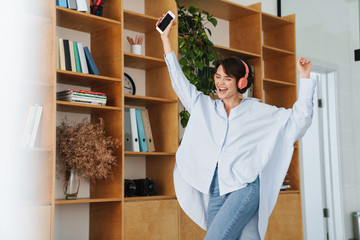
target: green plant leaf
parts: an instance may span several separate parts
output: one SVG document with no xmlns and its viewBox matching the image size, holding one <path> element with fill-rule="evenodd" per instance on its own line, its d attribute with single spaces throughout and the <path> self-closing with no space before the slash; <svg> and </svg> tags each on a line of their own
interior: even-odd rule
<svg viewBox="0 0 360 240">
<path fill-rule="evenodd" d="M 188 63 L 188 61 L 186 57 L 182 57 L 179 61 L 180 64 L 183 65 L 189 64 Z"/>
<path fill-rule="evenodd" d="M 199 10 L 199 8 L 194 4 L 190 4 L 188 8 L 188 11 L 192 14 L 196 14 Z"/>
<path fill-rule="evenodd" d="M 211 22 L 214 27 L 216 27 L 217 23 L 217 19 L 213 17 L 211 17 L 207 19 L 209 20 L 207 21 Z"/>
</svg>

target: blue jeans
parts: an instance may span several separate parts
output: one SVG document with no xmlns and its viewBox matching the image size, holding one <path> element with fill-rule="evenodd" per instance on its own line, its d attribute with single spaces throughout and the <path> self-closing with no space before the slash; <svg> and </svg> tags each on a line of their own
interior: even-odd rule
<svg viewBox="0 0 360 240">
<path fill-rule="evenodd" d="M 240 237 L 245 226 L 258 211 L 259 203 L 259 190 L 260 188 L 259 177 L 253 182 L 248 184 L 246 187 L 224 195 L 219 197 L 218 173 L 216 168 L 210 189 L 210 196 L 208 208 L 207 225 L 207 233 L 204 240 L 234 240 Z"/>
</svg>

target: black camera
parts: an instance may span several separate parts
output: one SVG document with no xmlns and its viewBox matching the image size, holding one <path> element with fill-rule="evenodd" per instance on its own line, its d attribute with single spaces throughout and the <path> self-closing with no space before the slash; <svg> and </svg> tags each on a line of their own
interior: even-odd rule
<svg viewBox="0 0 360 240">
<path fill-rule="evenodd" d="M 125 179 L 125 197 L 140 196 L 151 196 L 156 195 L 157 191 L 157 186 L 153 180 L 149 178 L 144 178 L 146 179 L 136 179 L 132 180 L 128 179 Z"/>
</svg>

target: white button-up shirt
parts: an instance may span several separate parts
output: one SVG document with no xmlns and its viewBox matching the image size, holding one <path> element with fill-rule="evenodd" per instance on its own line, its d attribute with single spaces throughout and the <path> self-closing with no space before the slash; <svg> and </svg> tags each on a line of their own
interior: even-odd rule
<svg viewBox="0 0 360 240">
<path fill-rule="evenodd" d="M 254 98 L 244 98 L 239 105 L 232 109 L 228 117 L 222 100 L 214 100 L 200 92 L 185 78 L 174 52 L 165 56 L 171 79 L 173 88 L 180 100 L 191 115 L 180 146 L 176 154 L 176 165 L 174 171 L 174 179 L 175 189 L 179 203 L 183 209 L 197 224 L 206 230 L 206 217 L 209 189 L 216 166 L 218 165 L 218 172 L 220 196 L 242 188 L 255 180 L 260 174 L 260 201 L 259 212 L 245 228 L 241 239 L 263 239 L 266 230 L 268 218 L 276 202 L 278 194 L 292 157 L 294 142 L 303 136 L 311 123 L 313 104 L 313 95 L 316 83 L 313 79 L 301 79 L 299 97 L 292 109 L 279 108 L 261 102 Z"/>
</svg>

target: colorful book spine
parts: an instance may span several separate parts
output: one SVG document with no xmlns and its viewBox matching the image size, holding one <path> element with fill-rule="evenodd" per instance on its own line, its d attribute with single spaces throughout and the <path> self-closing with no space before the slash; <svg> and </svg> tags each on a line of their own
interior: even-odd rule
<svg viewBox="0 0 360 240">
<path fill-rule="evenodd" d="M 75 58 L 76 68 L 76 72 L 82 73 L 80 72 L 82 72 L 81 67 L 80 58 L 79 56 L 78 45 L 76 41 L 73 41 L 74 52 Z"/>
<path fill-rule="evenodd" d="M 64 48 L 65 62 L 66 69 L 67 71 L 71 71 L 72 70 L 71 67 L 71 60 L 70 53 L 69 40 L 65 39 L 63 40 L 64 44 Z"/>
<path fill-rule="evenodd" d="M 146 139 L 144 127 L 140 109 L 136 109 L 136 121 L 137 125 L 138 135 L 139 142 L 140 152 L 148 152 L 148 148 Z"/>
<path fill-rule="evenodd" d="M 90 74 L 99 75 L 99 72 L 96 65 L 90 52 L 88 48 L 89 47 L 84 47 L 85 56 L 87 61 L 89 72 Z"/>
</svg>

